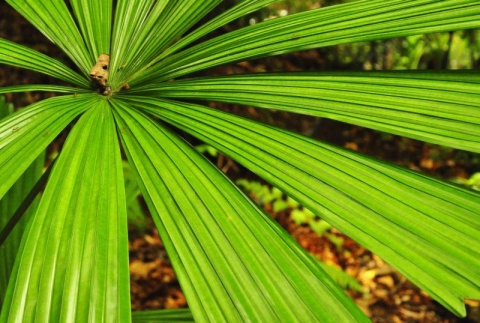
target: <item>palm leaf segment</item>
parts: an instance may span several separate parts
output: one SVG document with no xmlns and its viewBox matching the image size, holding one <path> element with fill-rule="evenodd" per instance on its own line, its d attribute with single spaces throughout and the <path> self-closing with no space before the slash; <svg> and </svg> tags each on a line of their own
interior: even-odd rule
<svg viewBox="0 0 480 323">
<path fill-rule="evenodd" d="M 25 230 L 2 308 L 1 321 L 65 320 L 70 321 L 130 319 L 125 198 L 123 188 L 119 137 L 171 258 L 196 320 L 234 320 L 248 318 L 261 321 L 364 320 L 363 314 L 298 245 L 197 152 L 161 123 L 154 122 L 151 115 L 194 135 L 236 159 L 387 260 L 456 314 L 465 315 L 463 298 L 480 298 L 479 248 L 480 224 L 480 197 L 471 191 L 304 137 L 204 107 L 170 100 L 196 98 L 239 103 L 328 117 L 467 150 L 479 152 L 479 76 L 469 73 L 420 74 L 415 72 L 370 74 L 356 73 L 283 74 L 165 81 L 229 62 L 342 43 L 479 27 L 480 9 L 476 1 L 455 0 L 375 1 L 361 1 L 276 19 L 222 35 L 184 50 L 188 45 L 223 24 L 274 1 L 245 1 L 176 41 L 221 1 L 157 1 L 151 0 L 117 1 L 115 11 L 112 1 L 7 1 L 67 54 L 80 73 L 48 57 L 5 40 L 0 40 L 0 62 L 38 71 L 68 82 L 73 86 L 11 86 L 0 91 L 51 90 L 70 94 L 37 103 L 0 121 L 0 170 L 0 193 L 2 197 L 61 130 L 79 116 L 54 167 L 39 206 Z M 114 94 L 102 97 L 86 78 L 101 53 L 111 54 L 109 85 Z"/>
</svg>

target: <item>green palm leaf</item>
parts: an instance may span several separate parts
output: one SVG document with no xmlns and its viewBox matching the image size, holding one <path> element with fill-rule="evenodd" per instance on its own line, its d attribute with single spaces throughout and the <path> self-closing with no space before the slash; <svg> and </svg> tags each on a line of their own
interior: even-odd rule
<svg viewBox="0 0 480 323">
<path fill-rule="evenodd" d="M 194 320 L 190 310 L 188 309 L 175 309 L 171 310 L 156 310 L 136 311 L 132 312 L 132 322 L 137 323 L 155 323 L 166 322 L 170 323 L 183 322 L 194 322 Z"/>
<path fill-rule="evenodd" d="M 27 195 L 35 184 L 42 173 L 42 169 L 45 161 L 45 154 L 41 154 L 23 174 L 0 201 L 0 231 L 4 228 L 14 213 L 20 206 Z M 0 247 L 0 258 L 2 261 L 0 264 L 0 304 L 3 304 L 9 280 L 11 274 L 18 249 L 28 220 L 37 207 L 38 203 L 34 202 L 23 215 L 21 219 L 10 233 L 5 241 Z"/>
<path fill-rule="evenodd" d="M 20 206 L 22 202 L 41 175 L 45 159 L 45 155 L 41 154 L 23 174 L 11 189 L 9 190 L 4 198 L 0 200 L 0 232 L 5 228 L 11 217 Z M 2 304 L 4 299 L 7 288 L 9 278 L 11 274 L 15 259 L 27 221 L 31 213 L 36 210 L 36 205 L 32 205 L 23 218 L 10 233 L 4 244 L 0 244 L 0 259 L 3 259 L 0 263 L 0 304 Z M 0 97 L 0 119 L 13 112 L 13 107 L 5 103 L 4 97 Z"/>
<path fill-rule="evenodd" d="M 110 53 L 110 43 L 112 20 L 112 0 L 104 0 L 100 1 L 90 0 L 72 0 L 70 3 L 81 31 L 83 38 L 89 54 L 90 62 L 96 61 L 99 55 L 104 53 L 106 54 Z"/>
<path fill-rule="evenodd" d="M 202 25 L 192 32 L 188 34 L 175 43 L 165 49 L 161 54 L 150 61 L 143 68 L 135 73 L 140 73 L 145 69 L 158 62 L 202 37 L 236 19 L 267 6 L 268 5 L 280 0 L 251 0 L 249 1 L 242 1 L 230 9 L 225 11 L 206 23 Z"/>
<path fill-rule="evenodd" d="M 30 85 L 19 85 L 3 87 L 0 88 L 0 94 L 9 93 L 13 93 L 33 91 L 45 91 L 49 92 L 68 93 L 91 93 L 91 90 L 89 90 L 67 86 L 54 85 L 36 84 Z"/>
<path fill-rule="evenodd" d="M 87 109 L 98 99 L 98 96 L 93 94 L 85 94 L 83 95 L 58 97 L 42 101 L 29 106 L 28 108 L 21 110 L 0 121 L 0 169 L 9 169 L 8 172 L 0 172 L 0 199 L 40 153 L 45 150 L 47 146 L 74 118 Z"/>
<path fill-rule="evenodd" d="M 456 71 L 440 72 L 393 71 L 389 72 L 287 73 L 252 75 L 242 75 L 184 80 L 140 87 L 131 92 L 173 98 L 210 100 L 249 105 L 329 118 L 434 143 L 476 152 L 480 152 L 480 76 L 475 72 Z"/>
<path fill-rule="evenodd" d="M 85 44 L 72 16 L 69 11 L 66 2 L 62 1 L 12 0 L 7 0 L 7 2 L 26 18 L 51 41 L 62 49 L 82 71 L 86 76 L 90 70 L 92 60 L 89 55 Z"/>
<path fill-rule="evenodd" d="M 43 322 L 53 321 L 72 322 L 93 322 L 106 320 L 128 322 L 130 317 L 129 281 L 125 197 L 123 189 L 122 163 L 112 116 L 106 101 L 100 101 L 81 118 L 69 137 L 55 165 L 37 212 L 32 219 L 24 235 L 1 316 L 0 321 Z"/>
<path fill-rule="evenodd" d="M 12 42 L 0 38 L 0 63 L 21 67 L 49 75 L 82 87 L 89 87 L 89 82 L 60 62 L 36 51 Z"/>
<path fill-rule="evenodd" d="M 196 321 L 219 320 L 234 321 L 238 320 L 279 321 L 291 322 L 297 320 L 304 322 L 335 320 L 341 321 L 362 320 L 363 315 L 345 294 L 315 262 L 281 227 L 254 205 L 199 153 L 165 128 L 159 126 L 150 119 L 131 108 L 118 102 L 115 110 L 122 139 L 131 163 L 137 169 L 140 186 L 190 305 Z M 321 297 L 323 306 L 316 306 Z"/>
<path fill-rule="evenodd" d="M 148 0 L 130 1 L 119 1 L 116 14 L 112 50 L 112 56 L 117 57 L 112 63 L 110 78 L 113 88 L 117 88 L 128 81 L 129 76 L 147 63 L 167 46 L 184 33 L 215 6 L 220 3 L 220 0 L 212 0 L 156 1 Z M 158 37 L 159 33 L 163 37 Z"/>
<path fill-rule="evenodd" d="M 267 21 L 222 35 L 199 44 L 169 57 L 129 81 L 130 85 L 144 84 L 163 81 L 197 71 L 227 63 L 302 50 L 346 43 L 375 40 L 412 35 L 480 27 L 480 8 L 477 1 L 467 0 L 395 0 L 386 2 L 382 0 L 367 0 L 303 12 Z"/>
<path fill-rule="evenodd" d="M 78 67 L 83 77 L 59 62 L 30 49 L 0 39 L 0 62 L 33 70 L 64 80 L 81 89 L 58 86 L 11 86 L 0 91 L 49 90 L 71 94 L 36 103 L 0 121 L 0 199 L 11 188 L 51 141 L 81 114 L 55 164 L 39 206 L 25 231 L 2 309 L 0 321 L 128 321 L 131 317 L 129 301 L 125 195 L 118 135 L 159 230 L 196 320 L 323 321 L 363 321 L 365 316 L 316 263 L 273 220 L 249 201 L 229 180 L 162 123 L 155 121 L 157 117 L 194 135 L 225 152 L 388 261 L 457 315 L 465 315 L 463 298 L 480 298 L 479 194 L 450 184 L 333 146 L 198 105 L 170 101 L 166 98 L 215 100 L 272 108 L 330 118 L 473 151 L 479 151 L 478 76 L 474 73 L 341 73 L 248 75 L 161 82 L 226 63 L 336 44 L 480 27 L 480 7 L 477 0 L 378 0 L 358 1 L 263 22 L 200 43 L 188 49 L 184 47 L 225 23 L 271 0 L 247 0 L 195 31 L 192 27 L 220 1 L 216 0 L 157 1 L 153 0 L 60 1 L 7 0 L 13 6 L 64 51 Z M 87 79 L 98 53 L 109 53 L 111 58 L 108 95 L 100 96 Z M 133 318 L 148 320 L 148 315 L 134 314 Z M 122 88 L 125 82 L 132 86 L 129 92 Z M 173 43 L 192 29 L 183 40 Z"/>
<path fill-rule="evenodd" d="M 480 268 L 480 242 L 480 218 L 476 215 L 480 206 L 480 194 L 372 159 L 341 148 L 337 148 L 285 131 L 280 130 L 216 110 L 191 104 L 184 104 L 167 101 L 138 98 L 138 106 L 196 136 L 243 164 L 301 203 L 336 227 L 376 253 L 396 267 L 411 280 L 424 289 L 445 306 L 459 315 L 465 315 L 463 298 L 480 298 L 480 274 L 471 268 Z"/>
</svg>

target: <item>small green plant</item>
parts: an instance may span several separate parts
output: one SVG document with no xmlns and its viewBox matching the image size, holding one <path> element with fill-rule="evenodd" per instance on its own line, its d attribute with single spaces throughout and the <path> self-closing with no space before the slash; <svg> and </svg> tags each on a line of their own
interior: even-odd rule
<svg viewBox="0 0 480 323">
<path fill-rule="evenodd" d="M 369 319 L 310 256 L 288 234 L 172 128 L 192 135 L 248 168 L 375 253 L 457 315 L 466 316 L 464 298 L 480 298 L 480 275 L 473 268 L 480 268 L 480 193 L 278 128 L 209 107 L 207 101 L 225 102 L 327 118 L 472 152 L 480 152 L 480 76 L 477 71 L 327 71 L 268 73 L 199 77 L 198 73 L 221 65 L 309 49 L 413 35 L 480 28 L 479 0 L 362 0 L 284 16 L 208 38 L 212 31 L 276 1 L 270 0 L 246 0 L 202 24 L 198 23 L 222 0 L 99 0 L 6 0 L 67 55 L 73 69 L 55 59 L 5 39 L 0 39 L 0 63 L 33 70 L 56 78 L 68 85 L 16 85 L 0 88 L 0 92 L 53 91 L 60 95 L 35 103 L 0 120 L 0 200 L 10 205 L 12 190 L 35 161 L 62 130 L 72 128 L 57 158 L 32 187 L 29 196 L 42 192 L 38 205 L 19 232 L 19 249 L 0 259 L 11 271 L 2 302 L 0 322 L 130 322 L 127 210 L 122 156 L 128 160 L 196 321 L 315 322 L 319 321 L 362 322 Z M 13 216 L 2 212 L 2 234 L 13 234 L 6 224 Z M 185 311 L 165 315 L 185 315 Z"/>
<path fill-rule="evenodd" d="M 326 233 L 332 226 L 327 222 L 323 220 L 308 209 L 300 205 L 299 203 L 276 188 L 256 181 L 251 181 L 244 179 L 239 179 L 235 183 L 243 188 L 251 198 L 253 198 L 259 205 L 272 204 L 272 211 L 276 213 L 289 209 L 292 220 L 298 225 L 306 224 L 316 233 L 320 236 L 324 235 L 331 238 L 333 235 Z M 332 242 L 334 242 L 338 246 L 339 240 L 334 238 Z"/>
<path fill-rule="evenodd" d="M 206 144 L 202 144 L 195 147 L 199 152 L 203 154 L 207 154 L 211 156 L 212 157 L 217 157 L 218 155 L 218 150 L 211 146 Z"/>
<path fill-rule="evenodd" d="M 251 181 L 244 179 L 238 179 L 236 184 L 243 188 L 246 192 L 255 202 L 261 206 L 271 204 L 273 213 L 289 210 L 291 216 L 294 222 L 298 225 L 307 224 L 316 233 L 320 236 L 326 236 L 335 246 L 340 247 L 344 242 L 342 238 L 328 232 L 332 225 L 321 219 L 308 209 L 303 207 L 293 199 L 287 196 L 277 188 L 268 186 L 257 181 Z M 338 285 L 344 289 L 348 289 L 356 291 L 363 292 L 363 288 L 356 279 L 350 276 L 340 269 L 329 265 L 319 260 L 319 262 L 322 267 Z"/>
<path fill-rule="evenodd" d="M 321 261 L 318 261 L 319 264 L 325 271 L 341 288 L 349 290 L 356 291 L 361 293 L 365 293 L 365 292 L 361 284 L 353 277 L 349 275 L 341 269 L 327 264 Z"/>
<path fill-rule="evenodd" d="M 13 104 L 7 102 L 4 96 L 0 95 L 0 119 L 5 117 L 12 113 L 13 113 L 14 109 Z"/>
<path fill-rule="evenodd" d="M 146 216 L 142 208 L 139 197 L 140 197 L 141 193 L 140 189 L 136 183 L 135 174 L 127 162 L 123 162 L 123 172 L 125 184 L 125 194 L 127 210 L 127 216 L 129 223 L 133 225 L 137 230 L 142 231 L 146 229 L 148 224 L 146 220 Z"/>
<path fill-rule="evenodd" d="M 453 179 L 454 182 L 459 184 L 464 185 L 478 191 L 480 191 L 480 172 L 478 172 L 473 174 L 467 179 L 461 178 L 457 178 Z"/>
</svg>

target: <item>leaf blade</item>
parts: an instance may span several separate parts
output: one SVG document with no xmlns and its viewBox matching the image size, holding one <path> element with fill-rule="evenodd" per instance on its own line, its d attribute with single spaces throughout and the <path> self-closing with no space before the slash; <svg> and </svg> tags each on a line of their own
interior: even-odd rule
<svg viewBox="0 0 480 323">
<path fill-rule="evenodd" d="M 289 73 L 263 73 L 259 75 L 238 75 L 181 80 L 132 89 L 132 93 L 146 94 L 170 98 L 210 100 L 247 105 L 323 117 L 446 146 L 480 153 L 480 79 L 477 73 L 469 71 L 442 71 L 441 73 L 416 71 L 391 71 L 387 72 Z"/>
<path fill-rule="evenodd" d="M 156 310 L 134 311 L 132 313 L 132 322 L 136 323 L 161 322 L 169 322 L 173 323 L 178 322 L 194 322 L 194 320 L 190 310 L 188 309 L 172 309 L 168 310 Z"/>
<path fill-rule="evenodd" d="M 90 85 L 87 80 L 63 64 L 56 60 L 29 48 L 0 38 L 0 63 L 16 66 L 39 72 L 71 83 L 84 88 L 88 88 Z"/>
<path fill-rule="evenodd" d="M 56 97 L 35 103 L 24 109 L 23 109 L 0 121 L 0 164 L 2 169 L 10 169 L 10 172 L 0 172 L 0 199 L 8 189 L 18 178 L 28 166 L 67 125 L 78 115 L 90 107 L 92 103 L 99 99 L 97 95 L 86 94 L 84 95 Z"/>
<path fill-rule="evenodd" d="M 212 109 L 191 104 L 138 98 L 135 105 L 194 135 L 243 164 L 354 239 L 378 254 L 444 305 L 458 315 L 466 315 L 462 298 L 478 298 L 480 294 L 480 275 L 470 270 L 479 266 L 477 238 L 480 232 L 479 194 L 472 191 L 461 189 L 451 183 L 446 183 L 339 148 L 318 142 L 286 131 L 280 130 Z"/>
<path fill-rule="evenodd" d="M 79 25 L 83 38 L 85 44 L 90 55 L 91 61 L 96 61 L 100 54 L 110 54 L 110 42 L 112 21 L 113 9 L 112 0 L 93 1 L 91 0 L 76 0 L 74 1 L 70 1 L 75 17 Z"/>
<path fill-rule="evenodd" d="M 475 0 L 449 0 L 440 2 L 432 0 L 418 0 L 396 1 L 369 0 L 328 7 L 295 14 L 267 21 L 225 34 L 173 55 L 136 77 L 128 84 L 135 85 L 159 82 L 223 64 L 308 49 L 339 44 L 382 39 L 427 33 L 447 31 L 480 27 L 480 11 Z"/>
<path fill-rule="evenodd" d="M 9 221 L 11 217 L 21 204 L 23 200 L 30 190 L 35 184 L 42 173 L 42 169 L 44 165 L 45 158 L 45 154 L 41 154 L 28 168 L 0 201 L 0 231 L 4 228 Z M 27 223 L 28 219 L 36 209 L 38 203 L 34 203 L 25 213 L 20 221 L 10 233 L 8 237 L 0 247 L 0 259 L 3 259 L 0 263 L 0 308 L 3 303 L 8 283 L 14 264 L 16 254 L 20 244 L 21 238 Z M 9 114 L 9 107 L 5 102 L 3 97 L 0 97 L 0 118 Z"/>
<path fill-rule="evenodd" d="M 158 62 L 204 36 L 222 26 L 236 19 L 267 6 L 280 0 L 250 0 L 248 1 L 242 1 L 230 9 L 218 15 L 211 20 L 201 26 L 164 50 L 161 54 L 150 61 L 145 67 L 146 68 Z M 137 73 L 142 71 L 140 69 Z"/>
<path fill-rule="evenodd" d="M 84 42 L 72 16 L 69 11 L 67 4 L 63 1 L 46 0 L 41 2 L 32 0 L 23 1 L 17 0 L 7 0 L 7 2 L 21 14 L 40 31 L 55 44 L 63 50 L 82 71 L 87 76 L 92 66 L 92 62 Z"/>
<path fill-rule="evenodd" d="M 25 92 L 42 91 L 62 93 L 91 93 L 91 91 L 67 86 L 52 85 L 36 84 L 31 85 L 18 85 L 12 86 L 0 87 L 0 94 L 9 93 Z"/>
<path fill-rule="evenodd" d="M 358 309 L 318 266 L 284 231 L 252 203 L 220 173 L 192 148 L 180 141 L 166 129 L 159 127 L 134 110 L 117 103 L 116 115 L 124 144 L 130 161 L 138 171 L 138 181 L 159 231 L 189 302 L 190 307 L 196 320 L 253 318 L 270 320 L 315 319 L 333 320 L 338 314 L 342 320 L 366 319 Z M 332 297 L 325 299 L 324 308 L 318 307 L 317 298 L 327 293 Z"/>
<path fill-rule="evenodd" d="M 132 74 L 145 68 L 155 56 L 162 52 L 165 48 L 184 33 L 221 1 L 217 0 L 208 0 L 198 1 L 194 0 L 176 1 L 160 1 L 143 0 L 135 2 L 125 1 L 119 1 L 116 14 L 113 39 L 112 54 L 113 58 L 110 78 L 114 89 L 128 83 Z M 158 37 L 159 33 L 163 37 Z"/>
<path fill-rule="evenodd" d="M 16 272 L 12 276 L 1 320 L 20 320 L 25 322 L 50 321 L 71 321 L 94 322 L 100 320 L 130 320 L 128 256 L 125 199 L 123 183 L 121 158 L 112 117 L 106 102 L 105 100 L 84 114 L 70 135 L 54 168 L 39 207 L 23 239 Z"/>
</svg>

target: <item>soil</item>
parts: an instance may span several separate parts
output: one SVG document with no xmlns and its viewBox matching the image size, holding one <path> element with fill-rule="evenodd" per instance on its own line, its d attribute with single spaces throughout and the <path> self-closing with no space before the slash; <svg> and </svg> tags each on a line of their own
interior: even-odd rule
<svg viewBox="0 0 480 323">
<path fill-rule="evenodd" d="M 271 205 L 267 204 L 265 208 L 306 250 L 329 264 L 342 269 L 360 282 L 365 292 L 346 291 L 373 322 L 480 322 L 480 306 L 478 301 L 467 301 L 468 316 L 464 319 L 457 318 L 406 279 L 381 259 L 335 229 L 331 229 L 330 233 L 343 239 L 344 243 L 339 248 L 328 237 L 316 235 L 307 225 L 296 225 L 291 218 L 289 210 L 276 213 L 272 211 Z M 479 156 L 382 133 L 334 121 L 246 107 L 212 104 L 212 106 L 253 118 L 301 133 L 413 169 L 446 179 L 454 177 L 468 177 L 479 168 Z M 187 302 L 182 292 L 160 238 L 150 219 L 148 219 L 148 226 L 142 230 L 130 225 L 129 236 L 132 310 L 188 307 Z M 336 49 L 322 49 L 302 52 L 248 63 L 243 62 L 209 71 L 210 74 L 241 73 L 280 70 L 321 70 L 332 68 L 324 58 L 325 53 Z M 0 5 L 0 37 L 26 45 L 68 63 L 68 59 L 41 34 L 3 1 Z M 39 83 L 59 83 L 50 77 L 12 67 L 0 66 L 0 86 Z M 224 156 L 220 156 L 213 161 L 232 179 L 244 178 L 256 179 L 254 175 Z M 49 93 L 31 93 L 22 94 L 8 94 L 6 98 L 19 108 L 53 95 Z M 57 150 L 66 134 L 62 134 L 50 149 Z"/>
</svg>

